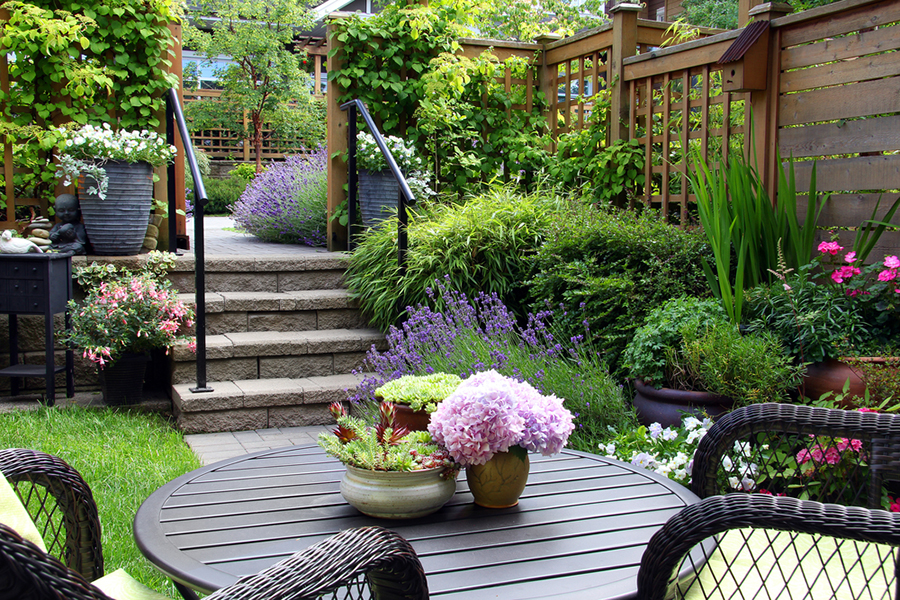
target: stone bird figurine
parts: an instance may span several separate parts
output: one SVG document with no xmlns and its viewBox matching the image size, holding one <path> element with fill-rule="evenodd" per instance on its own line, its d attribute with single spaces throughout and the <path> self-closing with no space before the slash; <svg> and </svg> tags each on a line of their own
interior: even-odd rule
<svg viewBox="0 0 900 600">
<path fill-rule="evenodd" d="M 13 230 L 5 230 L 0 236 L 0 253 L 9 254 L 42 253 L 41 248 L 34 243 L 26 239 L 13 237 Z"/>
</svg>

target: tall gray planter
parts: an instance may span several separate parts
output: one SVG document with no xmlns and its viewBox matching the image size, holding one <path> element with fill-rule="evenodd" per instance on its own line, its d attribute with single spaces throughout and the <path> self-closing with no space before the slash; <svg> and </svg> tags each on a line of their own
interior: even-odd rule
<svg viewBox="0 0 900 600">
<path fill-rule="evenodd" d="M 152 166 L 146 162 L 129 163 L 124 161 L 108 161 L 104 165 L 109 180 L 106 198 L 101 200 L 96 194 L 88 194 L 86 190 L 97 185 L 93 177 L 82 175 L 79 179 L 79 203 L 87 235 L 95 255 L 135 255 L 140 252 L 148 227 L 153 191 Z"/>
<path fill-rule="evenodd" d="M 396 212 L 398 203 L 399 184 L 389 170 L 374 172 L 360 169 L 358 179 L 359 202 L 363 225 L 367 227 L 375 226 Z"/>
</svg>

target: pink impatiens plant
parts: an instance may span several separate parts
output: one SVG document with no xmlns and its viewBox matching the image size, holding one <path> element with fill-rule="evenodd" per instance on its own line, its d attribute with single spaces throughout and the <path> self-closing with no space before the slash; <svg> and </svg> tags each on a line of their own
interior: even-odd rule
<svg viewBox="0 0 900 600">
<path fill-rule="evenodd" d="M 507 451 L 516 446 L 548 456 L 560 452 L 574 428 L 572 413 L 564 407 L 561 398 L 543 395 L 528 383 L 515 380 L 492 370 L 475 374 L 463 381 L 456 391 L 439 404 L 430 421 L 429 431 L 436 441 L 446 446 L 452 458 L 462 466 L 483 465 L 497 453 Z"/>
</svg>

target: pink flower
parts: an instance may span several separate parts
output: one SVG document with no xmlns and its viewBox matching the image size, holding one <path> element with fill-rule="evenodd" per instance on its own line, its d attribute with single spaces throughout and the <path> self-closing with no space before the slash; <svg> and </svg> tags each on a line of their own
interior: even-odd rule
<svg viewBox="0 0 900 600">
<path fill-rule="evenodd" d="M 897 278 L 898 273 L 896 269 L 888 269 L 881 271 L 878 275 L 877 280 L 884 282 L 891 281 Z"/>
<path fill-rule="evenodd" d="M 856 252 L 850 252 L 845 255 L 845 260 L 848 264 L 852 264 L 856 259 Z"/>
<path fill-rule="evenodd" d="M 808 462 L 812 458 L 808 449 L 802 449 L 796 454 L 796 459 L 799 464 L 804 464 Z"/>
<path fill-rule="evenodd" d="M 828 253 L 832 255 L 836 255 L 844 248 L 836 242 L 822 242 L 818 247 L 818 251 L 822 253 Z"/>
<path fill-rule="evenodd" d="M 841 459 L 841 455 L 837 448 L 833 447 L 829 447 L 824 456 L 824 459 L 827 464 L 835 464 L 839 463 Z"/>
<path fill-rule="evenodd" d="M 841 284 L 846 280 L 850 279 L 852 276 L 860 273 L 860 269 L 852 266 L 843 266 L 832 272 L 831 277 L 836 283 Z"/>
<path fill-rule="evenodd" d="M 895 255 L 891 256 L 886 256 L 884 260 L 884 266 L 893 269 L 900 268 L 900 258 Z"/>
<path fill-rule="evenodd" d="M 875 409 L 868 408 L 864 407 L 861 407 L 856 410 L 859 412 L 867 412 L 876 413 L 879 412 Z"/>
</svg>

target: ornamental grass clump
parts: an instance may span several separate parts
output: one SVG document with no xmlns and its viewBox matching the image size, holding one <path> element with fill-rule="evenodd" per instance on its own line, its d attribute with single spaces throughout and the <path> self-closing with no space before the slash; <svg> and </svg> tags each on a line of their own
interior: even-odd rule
<svg viewBox="0 0 900 600">
<path fill-rule="evenodd" d="M 561 451 L 574 428 L 572 413 L 563 406 L 563 400 L 552 395 L 544 396 L 530 385 L 491 370 L 472 375 L 438 406 L 431 418 L 429 430 L 435 441 L 446 446 L 451 457 L 462 466 L 483 465 L 497 453 L 510 451 L 522 453 L 526 451 L 539 452 L 547 457 Z"/>
<path fill-rule="evenodd" d="M 375 403 L 375 390 L 389 381 L 411 374 L 454 373 L 465 379 L 476 373 L 492 370 L 532 386 L 540 393 L 559 397 L 574 415 L 576 427 L 570 441 L 573 447 L 589 451 L 595 448 L 597 440 L 610 436 L 607 427 L 626 428 L 634 425 L 634 414 L 626 404 L 621 387 L 613 381 L 588 336 L 558 338 L 553 327 L 554 311 L 548 310 L 529 315 L 525 327 L 519 327 L 514 316 L 495 294 L 480 294 L 471 300 L 463 293 L 449 289 L 449 279 L 428 288 L 428 295 L 437 309 L 423 305 L 408 308 L 409 318 L 399 327 L 392 327 L 387 336 L 388 348 L 384 353 L 371 348 L 364 370 L 373 374 L 364 378 L 352 399 L 363 413 L 373 414 Z"/>
<path fill-rule="evenodd" d="M 240 199 L 233 207 L 233 217 L 236 223 L 249 233 L 265 241 L 281 243 L 303 244 L 310 246 L 325 246 L 326 240 L 327 150 L 320 147 L 316 152 L 288 157 L 284 162 L 274 164 L 250 182 Z"/>
</svg>

